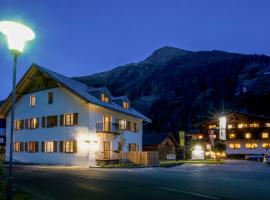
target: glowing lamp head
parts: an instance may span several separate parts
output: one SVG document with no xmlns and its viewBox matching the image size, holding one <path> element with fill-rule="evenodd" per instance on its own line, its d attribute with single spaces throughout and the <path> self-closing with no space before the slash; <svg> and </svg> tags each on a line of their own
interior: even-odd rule
<svg viewBox="0 0 270 200">
<path fill-rule="evenodd" d="M 195 147 L 194 145 L 194 150 L 197 151 L 202 151 L 202 146 L 200 145 L 196 145 Z"/>
<path fill-rule="evenodd" d="M 35 38 L 35 34 L 34 33 L 31 29 L 26 26 L 16 22 L 8 21 L 4 21 L 0 22 L 0 32 L 1 32 L 6 36 L 9 48 L 12 53 L 16 53 L 19 54 L 23 52 L 24 48 L 26 42 L 34 39 Z"/>
</svg>

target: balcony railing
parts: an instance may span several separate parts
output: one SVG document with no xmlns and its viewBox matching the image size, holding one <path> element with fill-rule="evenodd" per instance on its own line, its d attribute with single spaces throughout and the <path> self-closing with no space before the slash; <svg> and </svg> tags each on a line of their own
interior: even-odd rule
<svg viewBox="0 0 270 200">
<path fill-rule="evenodd" d="M 120 134 L 121 132 L 120 125 L 118 123 L 104 122 L 98 122 L 100 123 L 96 123 L 96 132 L 99 133 L 109 133 Z"/>
</svg>

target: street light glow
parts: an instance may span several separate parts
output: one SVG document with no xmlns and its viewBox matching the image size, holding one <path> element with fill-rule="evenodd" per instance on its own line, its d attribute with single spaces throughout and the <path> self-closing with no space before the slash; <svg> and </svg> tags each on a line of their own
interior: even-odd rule
<svg viewBox="0 0 270 200">
<path fill-rule="evenodd" d="M 35 38 L 35 34 L 34 33 L 31 29 L 26 26 L 16 22 L 8 21 L 3 21 L 1 22 L 0 23 L 0 32 L 1 32 L 6 36 L 9 48 L 12 51 L 14 51 L 18 53 L 22 53 L 26 42 L 34 39 Z"/>
</svg>

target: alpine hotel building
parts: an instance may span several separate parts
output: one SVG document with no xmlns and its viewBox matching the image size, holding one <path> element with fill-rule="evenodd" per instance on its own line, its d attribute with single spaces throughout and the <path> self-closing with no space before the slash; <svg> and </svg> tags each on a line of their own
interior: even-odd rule
<svg viewBox="0 0 270 200">
<path fill-rule="evenodd" d="M 96 88 L 90 87 L 83 83 L 34 64 L 33 64 L 17 84 L 14 129 L 14 161 L 26 163 L 42 163 L 76 165 L 96 166 L 98 161 L 115 160 L 119 159 L 119 151 L 123 152 L 134 151 L 142 151 L 143 121 L 151 122 L 148 118 L 131 107 L 129 99 L 125 96 L 119 97 L 113 97 L 106 87 Z M 6 120 L 7 133 L 6 152 L 6 158 L 8 161 L 9 149 L 9 145 L 11 96 L 9 96 L 5 102 L 0 108 L 0 115 L 5 116 Z"/>
</svg>

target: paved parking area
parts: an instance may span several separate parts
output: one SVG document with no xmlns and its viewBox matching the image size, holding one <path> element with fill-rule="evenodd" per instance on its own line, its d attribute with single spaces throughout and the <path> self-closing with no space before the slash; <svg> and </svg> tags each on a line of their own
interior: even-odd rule
<svg viewBox="0 0 270 200">
<path fill-rule="evenodd" d="M 233 199 L 254 200 L 258 199 L 262 200 L 266 200 L 270 199 L 270 165 L 257 162 L 247 161 L 229 161 L 225 164 L 216 165 L 186 164 L 171 168 L 146 168 L 124 169 L 109 169 L 59 166 L 15 166 L 15 183 L 20 187 L 28 192 L 32 193 L 37 199 L 79 199 L 77 200 L 89 199 L 93 200 L 100 199 L 130 199 L 167 199 L 188 199 Z"/>
</svg>

